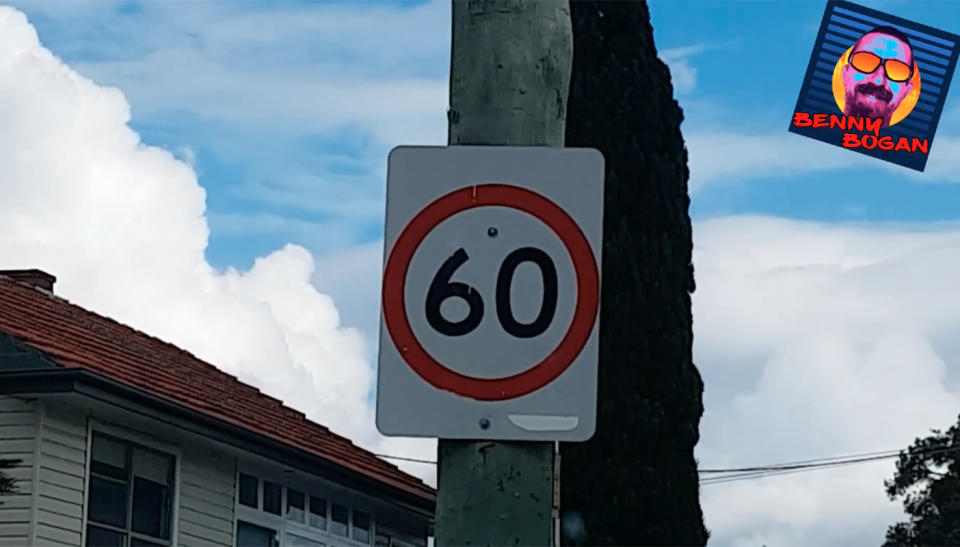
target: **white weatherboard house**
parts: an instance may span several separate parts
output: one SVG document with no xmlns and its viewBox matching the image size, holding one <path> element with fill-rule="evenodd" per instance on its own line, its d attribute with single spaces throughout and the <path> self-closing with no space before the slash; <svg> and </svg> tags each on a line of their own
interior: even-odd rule
<svg viewBox="0 0 960 547">
<path fill-rule="evenodd" d="M 37 270 L 0 271 L 0 459 L 22 460 L 9 474 L 17 480 L 19 494 L 0 497 L 0 547 L 43 546 L 84 546 L 107 547 L 174 546 L 213 547 L 426 546 L 436 493 L 425 484 L 266 395 L 180 349 L 54 296 L 54 277 Z"/>
</svg>

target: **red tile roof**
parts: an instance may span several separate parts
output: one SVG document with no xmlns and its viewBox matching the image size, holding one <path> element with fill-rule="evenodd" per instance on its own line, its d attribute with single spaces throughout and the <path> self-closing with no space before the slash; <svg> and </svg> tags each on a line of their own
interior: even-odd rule
<svg viewBox="0 0 960 547">
<path fill-rule="evenodd" d="M 277 399 L 267 395 L 181 349 L 110 319 L 84 309 L 61 298 L 0 274 L 0 330 L 43 352 L 65 367 L 81 367 L 104 375 L 118 382 L 165 399 L 179 405 L 294 447 L 430 501 L 435 501 L 435 491 L 420 480 L 402 471 L 319 424 L 307 420 L 302 413 L 285 406 Z"/>
</svg>

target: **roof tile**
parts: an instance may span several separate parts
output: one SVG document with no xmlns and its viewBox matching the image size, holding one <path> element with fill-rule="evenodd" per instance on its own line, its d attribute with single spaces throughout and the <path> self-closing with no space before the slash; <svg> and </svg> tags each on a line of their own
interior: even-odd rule
<svg viewBox="0 0 960 547">
<path fill-rule="evenodd" d="M 307 420 L 303 413 L 284 406 L 280 400 L 265 394 L 179 348 L 108 318 L 86 310 L 63 299 L 0 275 L 0 329 L 50 356 L 61 366 L 88 369 L 188 408 L 294 447 L 430 501 L 436 499 L 434 490 L 416 478 L 332 432 L 322 425 Z"/>
</svg>

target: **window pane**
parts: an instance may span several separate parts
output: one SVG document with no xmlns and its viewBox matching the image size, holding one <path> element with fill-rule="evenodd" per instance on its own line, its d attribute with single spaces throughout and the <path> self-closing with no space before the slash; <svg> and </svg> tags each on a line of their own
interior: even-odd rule
<svg viewBox="0 0 960 547">
<path fill-rule="evenodd" d="M 291 520 L 301 523 L 304 522 L 305 506 L 305 496 L 303 492 L 297 491 L 292 489 L 288 489 L 287 494 L 287 500 L 286 517 Z"/>
<path fill-rule="evenodd" d="M 91 525 L 87 527 L 86 547 L 123 547 L 125 538 L 125 535 L 121 533 L 96 527 Z"/>
<path fill-rule="evenodd" d="M 281 515 L 281 497 L 282 489 L 280 485 L 266 481 L 263 481 L 263 511 L 269 512 L 277 515 Z"/>
<path fill-rule="evenodd" d="M 128 457 L 129 449 L 126 445 L 99 435 L 93 435 L 91 454 L 92 458 L 91 469 L 93 473 L 97 473 L 123 480 L 128 480 Z"/>
<path fill-rule="evenodd" d="M 133 455 L 133 467 L 135 475 L 163 485 L 171 485 L 173 476 L 173 457 L 148 450 L 136 448 Z"/>
<path fill-rule="evenodd" d="M 325 547 L 324 543 L 294 535 L 288 534 L 285 539 L 284 543 L 284 547 Z"/>
<path fill-rule="evenodd" d="M 255 508 L 258 508 L 257 497 L 257 487 L 258 479 L 255 477 L 241 473 L 239 477 L 239 503 L 243 505 Z"/>
<path fill-rule="evenodd" d="M 247 523 L 242 521 L 238 521 L 237 526 L 237 547 L 278 547 L 279 544 L 278 535 L 276 531 Z"/>
<path fill-rule="evenodd" d="M 90 486 L 88 516 L 90 521 L 116 526 L 122 528 L 126 528 L 127 504 L 127 486 L 111 481 L 93 476 L 90 476 Z"/>
<path fill-rule="evenodd" d="M 325 499 L 310 496 L 310 504 L 309 525 L 319 529 L 326 530 L 327 526 L 327 503 Z"/>
<path fill-rule="evenodd" d="M 168 544 L 161 542 L 153 542 L 133 537 L 135 538 L 131 538 L 131 547 L 155 547 Z"/>
<path fill-rule="evenodd" d="M 375 547 L 390 547 L 390 536 L 382 533 L 377 533 L 375 540 Z"/>
<path fill-rule="evenodd" d="M 353 520 L 352 535 L 355 540 L 369 544 L 370 540 L 370 515 L 360 510 L 353 510 Z"/>
<path fill-rule="evenodd" d="M 170 531 L 170 487 L 138 476 L 134 480 L 133 503 L 133 512 L 132 527 L 133 531 L 158 538 L 169 539 Z"/>
<path fill-rule="evenodd" d="M 331 505 L 331 532 L 342 537 L 348 537 L 348 511 L 345 507 L 335 504 Z"/>
</svg>

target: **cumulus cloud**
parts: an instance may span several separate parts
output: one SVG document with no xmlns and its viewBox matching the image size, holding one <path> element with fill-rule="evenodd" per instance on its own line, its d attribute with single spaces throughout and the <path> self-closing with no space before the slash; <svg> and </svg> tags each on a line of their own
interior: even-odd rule
<svg viewBox="0 0 960 547">
<path fill-rule="evenodd" d="M 178 3 L 121 1 L 47 2 L 9 0 L 34 18 L 46 44 L 79 73 L 101 84 L 121 88 L 133 107 L 135 127 L 152 143 L 175 151 L 190 145 L 196 155 L 177 154 L 196 166 L 209 195 L 210 210 L 222 217 L 211 222 L 215 244 L 211 259 L 220 264 L 220 248 L 240 248 L 253 237 L 275 246 L 291 240 L 319 254 L 366 241 L 382 221 L 383 173 L 387 151 L 396 144 L 443 144 L 446 134 L 445 104 L 448 84 L 450 3 L 438 0 L 413 5 L 338 3 L 194 3 L 186 10 Z M 265 222 L 262 212 L 312 218 L 321 228 L 307 238 L 295 223 L 267 238 L 259 231 Z"/>
<path fill-rule="evenodd" d="M 0 174 L 0 227 L 0 268 L 39 267 L 58 276 L 57 292 L 70 300 L 169 341 L 263 389 L 339 433 L 375 450 L 425 457 L 434 455 L 432 443 L 405 439 L 384 439 L 376 433 L 369 399 L 374 377 L 362 336 L 356 330 L 343 327 L 332 298 L 317 291 L 310 283 L 316 265 L 309 251 L 291 244 L 259 258 L 248 271 L 215 271 L 204 258 L 209 236 L 204 193 L 191 166 L 165 150 L 144 144 L 129 126 L 131 108 L 120 90 L 101 86 L 70 69 L 40 44 L 37 33 L 20 11 L 0 6 Z M 432 480 L 433 469 L 412 465 L 411 471 Z"/>
<path fill-rule="evenodd" d="M 960 294 L 952 290 L 954 272 L 960 265 L 960 225 L 829 225 L 755 217 L 733 217 L 697 223 L 695 233 L 698 288 L 694 296 L 695 357 L 706 383 L 702 440 L 696 451 L 701 462 L 710 467 L 750 466 L 829 456 L 905 448 L 914 437 L 954 422 L 960 399 L 955 389 L 960 348 L 954 341 L 960 333 Z M 899 503 L 886 500 L 882 480 L 893 475 L 893 461 L 743 482 L 704 485 L 701 498 L 716 545 L 852 545 L 879 544 L 888 525 L 903 518 Z"/>
</svg>

